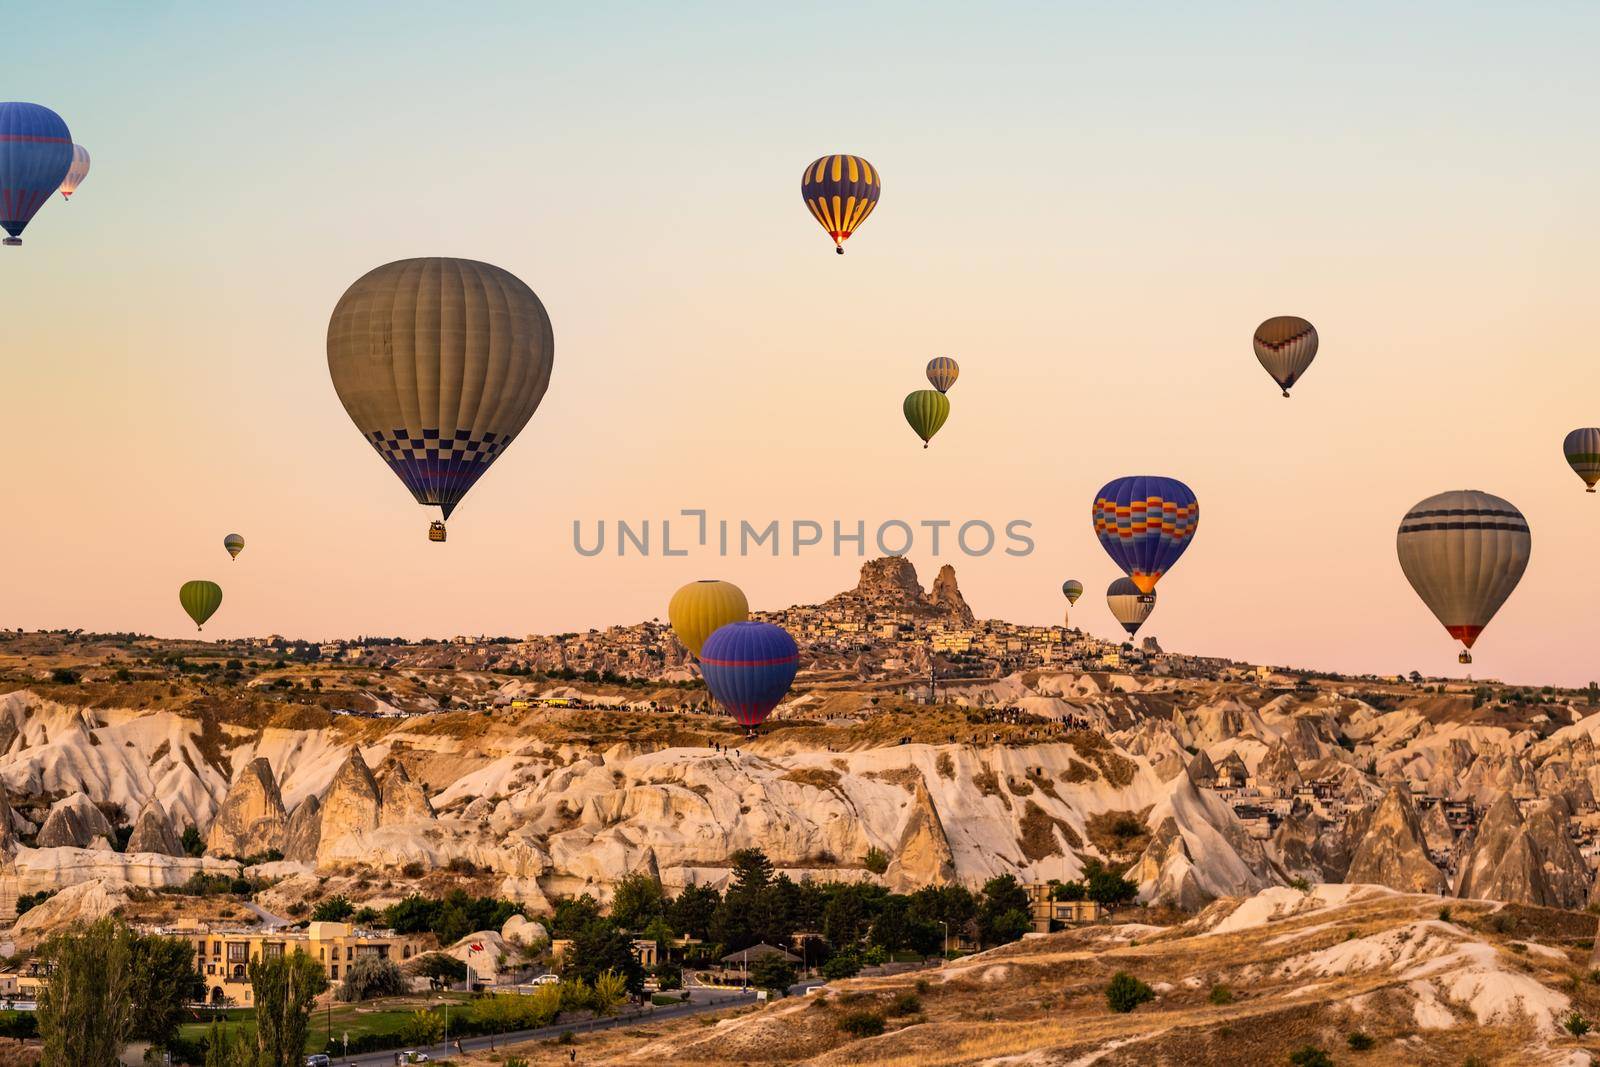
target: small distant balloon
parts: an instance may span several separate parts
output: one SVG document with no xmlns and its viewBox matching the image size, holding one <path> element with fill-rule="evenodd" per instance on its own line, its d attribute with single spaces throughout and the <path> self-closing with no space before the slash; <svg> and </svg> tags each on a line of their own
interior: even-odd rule
<svg viewBox="0 0 1600 1067">
<path fill-rule="evenodd" d="M 950 403 L 945 395 L 935 390 L 925 389 L 912 392 L 903 400 L 903 411 L 906 421 L 922 440 L 925 448 L 950 415 Z"/>
<path fill-rule="evenodd" d="M 1277 316 L 1266 320 L 1257 327 L 1253 337 L 1253 347 L 1258 360 L 1280 387 L 1283 396 L 1288 398 L 1290 387 L 1295 384 L 1308 368 L 1316 355 L 1318 347 L 1318 335 L 1314 326 L 1307 320 L 1296 316 Z"/>
<path fill-rule="evenodd" d="M 1069 579 L 1063 583 L 1062 590 L 1063 594 L 1069 602 L 1069 604 L 1075 604 L 1077 599 L 1082 595 L 1084 588 L 1081 582 L 1075 579 Z"/>
<path fill-rule="evenodd" d="M 953 358 L 947 357 L 937 357 L 929 362 L 926 369 L 927 380 L 942 394 L 947 393 L 959 377 L 959 366 Z"/>
<path fill-rule="evenodd" d="M 1107 591 L 1107 603 L 1113 615 L 1130 637 L 1134 636 L 1153 611 L 1156 603 L 1156 593 L 1144 593 L 1129 578 L 1123 577 L 1112 582 Z"/>
<path fill-rule="evenodd" d="M 1153 592 L 1157 582 L 1176 562 L 1192 541 L 1198 529 L 1198 502 L 1191 489 L 1176 479 L 1158 476 L 1130 476 L 1112 480 L 1098 492 L 1092 506 L 1093 527 L 1105 551 L 1143 593 Z"/>
<path fill-rule="evenodd" d="M 844 254 L 844 243 L 865 221 L 877 204 L 881 195 L 881 174 L 865 159 L 854 155 L 836 154 L 819 158 L 808 165 L 802 177 L 802 197 L 811 214 L 833 240 L 838 254 Z"/>
<path fill-rule="evenodd" d="M 228 534 L 224 540 L 224 546 L 232 558 L 236 559 L 245 546 L 245 542 L 241 535 L 235 534 Z"/>
<path fill-rule="evenodd" d="M 689 652 L 698 658 L 705 642 L 716 630 L 729 623 L 748 620 L 749 609 L 746 595 L 734 583 L 713 579 L 703 579 L 683 586 L 674 593 L 668 605 L 668 617 L 674 633 Z"/>
<path fill-rule="evenodd" d="M 66 177 L 61 184 L 60 191 L 64 200 L 69 199 L 78 188 L 90 170 L 90 157 L 88 152 L 82 145 L 73 144 L 73 158 Z"/>
<path fill-rule="evenodd" d="M 1588 427 L 1572 430 L 1565 438 L 1563 448 L 1565 458 L 1574 471 L 1585 483 L 1587 492 L 1594 493 L 1596 484 L 1600 481 L 1600 428 Z"/>
<path fill-rule="evenodd" d="M 206 580 L 192 580 L 183 584 L 179 593 L 180 604 L 188 615 L 196 624 L 198 630 L 203 630 L 203 624 L 212 617 L 220 606 L 222 599 L 222 591 L 216 583 Z"/>
<path fill-rule="evenodd" d="M 8 246 L 20 245 L 22 231 L 67 177 L 73 161 L 73 142 L 67 125 L 54 111 L 40 105 L 23 102 L 0 102 L 0 226 L 9 234 L 1 243 Z"/>
<path fill-rule="evenodd" d="M 710 693 L 724 709 L 751 732 L 764 721 L 788 693 L 798 669 L 798 648 L 790 635 L 779 626 L 763 622 L 741 621 L 721 626 L 704 643 L 700 657 L 701 669 Z"/>
<path fill-rule="evenodd" d="M 1402 570 L 1418 595 L 1449 633 L 1469 649 L 1519 583 L 1531 555 L 1531 535 L 1524 515 L 1508 501 L 1488 493 L 1472 490 L 1441 493 L 1419 502 L 1404 517 L 1397 533 L 1397 552 Z"/>
</svg>

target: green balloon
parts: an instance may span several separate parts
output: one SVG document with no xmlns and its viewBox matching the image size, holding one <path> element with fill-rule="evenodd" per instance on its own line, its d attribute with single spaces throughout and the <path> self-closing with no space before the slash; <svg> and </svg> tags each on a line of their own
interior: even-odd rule
<svg viewBox="0 0 1600 1067">
<path fill-rule="evenodd" d="M 946 421 L 950 413 L 950 402 L 944 394 L 932 389 L 922 389 L 908 394 L 903 403 L 903 413 L 910 426 L 924 442 L 924 448 Z"/>
<path fill-rule="evenodd" d="M 198 630 L 203 630 L 203 624 L 219 609 L 222 599 L 222 591 L 216 583 L 205 580 L 193 580 L 185 583 L 181 588 L 179 594 L 180 604 L 186 612 L 195 622 Z"/>
</svg>

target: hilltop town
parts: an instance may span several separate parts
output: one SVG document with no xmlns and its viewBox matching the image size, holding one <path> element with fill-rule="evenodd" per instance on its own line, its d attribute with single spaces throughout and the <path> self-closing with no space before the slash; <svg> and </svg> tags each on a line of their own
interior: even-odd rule
<svg viewBox="0 0 1600 1067">
<path fill-rule="evenodd" d="M 1024 626 L 977 618 L 947 566 L 925 590 L 904 558 L 867 562 L 853 588 L 815 604 L 758 614 L 789 629 L 803 649 L 795 690 L 753 741 L 712 706 L 687 654 L 659 620 L 585 633 L 509 638 L 175 641 L 125 634 L 0 632 L 0 915 L 12 923 L 0 994 L 24 998 L 38 986 L 29 955 L 54 931 L 109 913 L 190 939 L 209 1002 L 246 1003 L 246 963 L 275 944 L 321 952 L 331 980 L 359 954 L 404 962 L 453 952 L 486 989 L 516 984 L 546 966 L 569 901 L 612 905 L 624 883 L 650 883 L 668 900 L 738 891 L 742 858 L 756 852 L 786 884 L 909 900 L 953 886 L 978 896 L 1014 884 L 1027 930 L 1048 937 L 1128 939 L 1126 923 L 1194 937 L 1196 917 L 1252 907 L 1346 909 L 1354 899 L 1316 889 L 1365 885 L 1397 902 L 1359 909 L 1398 923 L 1425 899 L 1462 898 L 1485 923 L 1500 905 L 1552 916 L 1572 968 L 1586 967 L 1600 859 L 1600 712 L 1594 692 L 1409 677 L 1355 677 L 1223 660 L 1099 639 L 1077 628 Z M 1517 1049 L 1556 1049 L 1563 1014 L 1584 1006 L 1513 989 L 1471 1028 L 1545 1015 Z M 396 906 L 461 891 L 498 905 L 443 929 L 391 928 Z M 655 934 L 625 930 L 649 963 L 741 946 L 689 927 Z M 802 955 L 855 951 L 796 920 L 771 934 Z M 968 952 L 995 943 L 992 930 L 945 918 L 944 945 Z M 1408 996 L 1451 1004 L 1449 983 Z"/>
</svg>

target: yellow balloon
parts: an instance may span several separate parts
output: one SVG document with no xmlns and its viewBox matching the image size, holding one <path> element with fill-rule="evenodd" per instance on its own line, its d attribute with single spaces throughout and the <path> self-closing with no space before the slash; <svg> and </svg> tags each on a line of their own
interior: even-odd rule
<svg viewBox="0 0 1600 1067">
<path fill-rule="evenodd" d="M 697 658 L 705 641 L 719 628 L 729 623 L 748 620 L 749 606 L 744 593 L 736 586 L 726 581 L 707 579 L 689 583 L 676 591 L 669 602 L 668 615 L 673 631 L 683 645 Z"/>
</svg>

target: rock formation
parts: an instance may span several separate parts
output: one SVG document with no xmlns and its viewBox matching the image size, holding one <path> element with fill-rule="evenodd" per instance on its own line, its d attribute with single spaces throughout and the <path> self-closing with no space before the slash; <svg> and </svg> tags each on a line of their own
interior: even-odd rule
<svg viewBox="0 0 1600 1067">
<path fill-rule="evenodd" d="M 971 625 L 976 619 L 958 589 L 954 568 L 948 564 L 941 568 L 930 591 L 924 595 L 914 567 L 904 556 L 889 556 L 868 561 L 862 565 L 857 588 L 828 600 L 826 607 L 870 611 L 895 611 L 932 618 L 942 617 L 961 625 Z"/>
<path fill-rule="evenodd" d="M 133 830 L 124 851 L 128 853 L 148 853 L 172 856 L 181 856 L 185 854 L 178 835 L 174 830 L 165 808 L 157 798 L 151 797 L 140 810 L 134 824 Z"/>
<path fill-rule="evenodd" d="M 53 805 L 36 838 L 37 847 L 74 847 L 85 848 L 108 841 L 115 834 L 108 819 L 81 791 L 65 798 Z"/>
<path fill-rule="evenodd" d="M 379 786 L 381 802 L 380 822 L 385 824 L 435 819 L 435 813 L 421 785 L 411 779 L 403 762 L 392 752 L 381 765 L 376 777 Z"/>
<path fill-rule="evenodd" d="M 1582 908 L 1589 896 L 1588 866 L 1569 836 L 1567 804 L 1560 795 L 1532 805 L 1525 819 L 1511 793 L 1502 793 L 1480 823 L 1474 842 L 1461 867 L 1455 891 L 1460 896 L 1563 908 Z"/>
<path fill-rule="evenodd" d="M 929 884 L 942 885 L 955 880 L 955 866 L 949 842 L 924 780 L 919 775 L 914 783 L 911 815 L 907 820 L 898 847 L 891 852 L 892 858 L 886 876 L 887 883 L 897 891 L 908 892 Z"/>
<path fill-rule="evenodd" d="M 1445 876 L 1428 857 L 1421 820 L 1404 786 L 1394 786 L 1377 808 L 1345 875 L 1345 882 L 1378 884 L 1406 892 L 1443 893 L 1447 886 Z"/>
<path fill-rule="evenodd" d="M 315 863 L 321 832 L 321 803 L 316 795 L 310 795 L 295 808 L 288 822 L 283 851 L 285 860 L 294 862 Z"/>
<path fill-rule="evenodd" d="M 258 757 L 245 766 L 236 776 L 208 832 L 205 851 L 214 856 L 245 858 L 282 850 L 287 826 L 287 818 L 276 778 L 267 759 Z"/>
<path fill-rule="evenodd" d="M 1284 880 L 1260 842 L 1251 837 L 1229 807 L 1214 792 L 1198 790 L 1187 776 L 1176 776 L 1166 799 L 1154 807 L 1147 822 L 1154 827 L 1148 846 L 1126 876 L 1138 883 L 1142 900 L 1172 904 L 1180 908 L 1197 909 L 1217 897 L 1248 894 Z"/>
<path fill-rule="evenodd" d="M 371 833 L 382 821 L 382 792 L 357 747 L 352 747 L 349 755 L 334 777 L 322 801 L 317 855 L 320 860 L 326 857 L 337 842 L 346 835 Z"/>
<path fill-rule="evenodd" d="M 958 588 L 954 566 L 945 563 L 940 569 L 930 589 L 929 600 L 933 606 L 957 622 L 969 625 L 974 622 L 974 616 Z"/>
</svg>

